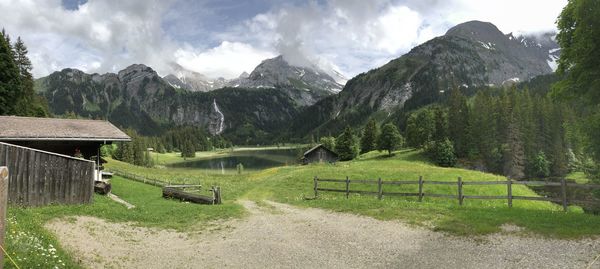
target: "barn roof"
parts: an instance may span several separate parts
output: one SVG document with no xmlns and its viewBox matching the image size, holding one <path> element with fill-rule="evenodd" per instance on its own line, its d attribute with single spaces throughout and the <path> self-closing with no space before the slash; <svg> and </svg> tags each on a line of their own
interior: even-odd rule
<svg viewBox="0 0 600 269">
<path fill-rule="evenodd" d="M 304 156 L 308 155 L 309 154 L 319 148 L 321 148 L 321 147 L 330 152 L 336 156 L 337 156 L 337 154 L 323 145 L 324 144 L 319 144 L 310 149 L 306 151 L 303 155 Z"/>
<path fill-rule="evenodd" d="M 4 141 L 55 140 L 86 141 L 131 141 L 131 138 L 108 121 L 98 120 L 68 119 L 44 118 L 21 117 L 13 116 L 0 116 L 0 140 Z"/>
</svg>

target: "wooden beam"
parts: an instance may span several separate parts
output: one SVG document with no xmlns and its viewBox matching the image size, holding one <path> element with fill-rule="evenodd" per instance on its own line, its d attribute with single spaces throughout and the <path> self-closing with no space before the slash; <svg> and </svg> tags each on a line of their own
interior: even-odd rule
<svg viewBox="0 0 600 269">
<path fill-rule="evenodd" d="M 567 197 L 566 182 L 566 181 L 563 177 L 561 180 L 561 194 L 563 210 L 566 212 L 568 211 Z"/>
<path fill-rule="evenodd" d="M 511 208 L 512 208 L 513 204 L 512 187 L 512 180 L 509 178 L 508 177 L 507 184 L 507 189 L 508 207 Z"/>
<path fill-rule="evenodd" d="M 378 199 L 381 200 L 382 198 L 382 186 L 381 182 L 382 184 L 381 178 L 378 178 Z"/>
<path fill-rule="evenodd" d="M 421 202 L 422 202 L 423 194 L 423 177 L 421 176 L 419 176 L 418 184 L 419 184 L 418 188 L 419 192 L 418 201 Z"/>
<path fill-rule="evenodd" d="M 346 176 L 346 197 L 348 200 L 349 196 L 349 187 L 350 181 L 348 176 Z"/>
<path fill-rule="evenodd" d="M 8 203 L 8 194 L 9 172 L 7 167 L 0 167 L 0 246 L 6 250 L 4 236 L 5 238 L 6 218 L 6 214 Z M 4 260 L 4 255 L 3 251 L 0 251 L 0 269 L 3 268 Z"/>
<path fill-rule="evenodd" d="M 462 206 L 463 204 L 463 193 L 462 182 L 462 178 L 460 177 L 458 177 L 457 186 L 458 184 L 458 195 L 459 205 Z"/>
<path fill-rule="evenodd" d="M 317 198 L 318 196 L 318 177 L 315 176 L 314 179 L 314 197 Z"/>
</svg>

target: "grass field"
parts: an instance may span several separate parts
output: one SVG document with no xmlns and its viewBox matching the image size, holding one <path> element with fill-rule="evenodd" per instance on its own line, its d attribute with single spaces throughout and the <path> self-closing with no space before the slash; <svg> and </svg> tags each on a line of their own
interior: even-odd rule
<svg viewBox="0 0 600 269">
<path fill-rule="evenodd" d="M 135 225 L 173 229 L 181 231 L 198 231 L 217 220 L 244 217 L 244 208 L 235 202 L 239 199 L 261 201 L 267 199 L 303 207 L 313 207 L 368 216 L 384 220 L 395 220 L 457 235 L 479 235 L 497 232 L 502 224 L 509 223 L 525 228 L 526 233 L 559 238 L 579 238 L 600 235 L 600 216 L 585 214 L 577 207 L 571 207 L 568 213 L 562 212 L 562 208 L 548 202 L 526 201 L 514 201 L 514 207 L 510 210 L 504 200 L 465 200 L 465 205 L 460 207 L 455 199 L 426 198 L 420 203 L 413 198 L 385 197 L 381 201 L 371 195 L 351 195 L 350 199 L 339 193 L 320 193 L 318 200 L 313 198 L 313 177 L 344 179 L 347 175 L 354 179 L 417 180 L 420 175 L 426 180 L 449 181 L 455 182 L 459 176 L 465 181 L 479 181 L 506 180 L 501 176 L 460 169 L 435 167 L 424 160 L 418 151 L 399 151 L 392 158 L 376 152 L 365 154 L 357 160 L 332 164 L 281 167 L 235 174 L 222 175 L 209 170 L 201 170 L 186 168 L 141 168 L 110 159 L 107 167 L 173 183 L 187 183 L 200 184 L 207 188 L 214 184 L 222 187 L 224 204 L 217 206 L 198 205 L 163 199 L 159 188 L 117 177 L 113 179 L 113 193 L 138 207 L 131 210 L 103 196 L 95 195 L 93 204 L 72 206 L 51 206 L 39 208 L 29 208 L 9 207 L 7 247 L 22 268 L 40 267 L 78 268 L 77 264 L 62 249 L 54 237 L 43 228 L 44 223 L 54 218 L 82 215 L 93 216 L 117 222 L 131 222 Z M 506 186 L 465 186 L 464 195 L 506 195 Z M 426 185 L 424 192 L 455 194 L 456 186 Z M 385 185 L 384 191 L 405 191 L 416 192 L 416 185 L 399 187 Z M 513 186 L 514 195 L 535 196 L 534 192 L 523 186 Z M 352 189 L 375 190 L 375 185 L 365 186 L 351 186 Z M 343 184 L 330 184 L 323 187 L 345 188 Z M 7 268 L 12 268 L 8 260 L 4 262 Z M 162 154 L 159 158 L 176 158 Z"/>
<path fill-rule="evenodd" d="M 191 158 L 182 158 L 180 153 L 175 152 L 169 153 L 160 153 L 152 152 L 150 153 L 151 157 L 157 165 L 169 165 L 177 163 L 186 162 L 190 162 L 205 159 L 218 157 L 223 156 L 223 157 L 233 155 L 237 153 L 241 153 L 247 151 L 266 151 L 271 150 L 294 149 L 302 149 L 307 147 L 307 145 L 301 144 L 290 144 L 283 146 L 247 147 L 237 147 L 225 149 L 219 149 L 212 151 L 196 152 L 195 157 Z"/>
</svg>

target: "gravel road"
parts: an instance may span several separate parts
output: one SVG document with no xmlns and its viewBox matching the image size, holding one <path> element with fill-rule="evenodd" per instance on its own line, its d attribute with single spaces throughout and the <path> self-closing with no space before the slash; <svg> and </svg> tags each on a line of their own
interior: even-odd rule
<svg viewBox="0 0 600 269">
<path fill-rule="evenodd" d="M 190 234 L 152 228 L 141 228 L 128 224 L 107 222 L 101 219 L 86 217 L 77 217 L 75 221 L 56 219 L 45 226 L 56 235 L 63 246 L 77 257 L 84 267 L 93 268 L 321 268 L 600 268 L 600 261 L 594 261 L 600 253 L 600 239 L 572 240 L 562 240 L 514 236 L 519 227 L 507 226 L 504 232 L 481 237 L 457 237 L 410 226 L 396 221 L 381 221 L 366 217 L 331 212 L 318 209 L 303 209 L 267 201 L 262 207 L 251 201 L 241 201 L 251 214 L 246 218 L 216 225 L 209 231 Z"/>
</svg>

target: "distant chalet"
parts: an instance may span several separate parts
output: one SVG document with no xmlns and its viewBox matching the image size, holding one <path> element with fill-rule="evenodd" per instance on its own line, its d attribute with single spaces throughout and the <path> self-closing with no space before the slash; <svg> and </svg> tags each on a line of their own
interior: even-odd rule
<svg viewBox="0 0 600 269">
<path fill-rule="evenodd" d="M 104 144 L 109 144 L 120 141 L 131 141 L 131 138 L 108 121 L 100 120 L 70 119 L 40 118 L 9 116 L 0 116 L 0 142 L 12 144 L 36 149 L 71 156 L 80 153 L 86 159 L 99 154 L 99 148 Z"/>
<path fill-rule="evenodd" d="M 334 152 L 324 146 L 324 145 L 320 144 L 310 149 L 303 154 L 302 162 L 303 164 L 316 163 L 321 163 L 325 162 L 332 163 L 338 161 L 338 155 Z"/>
</svg>

